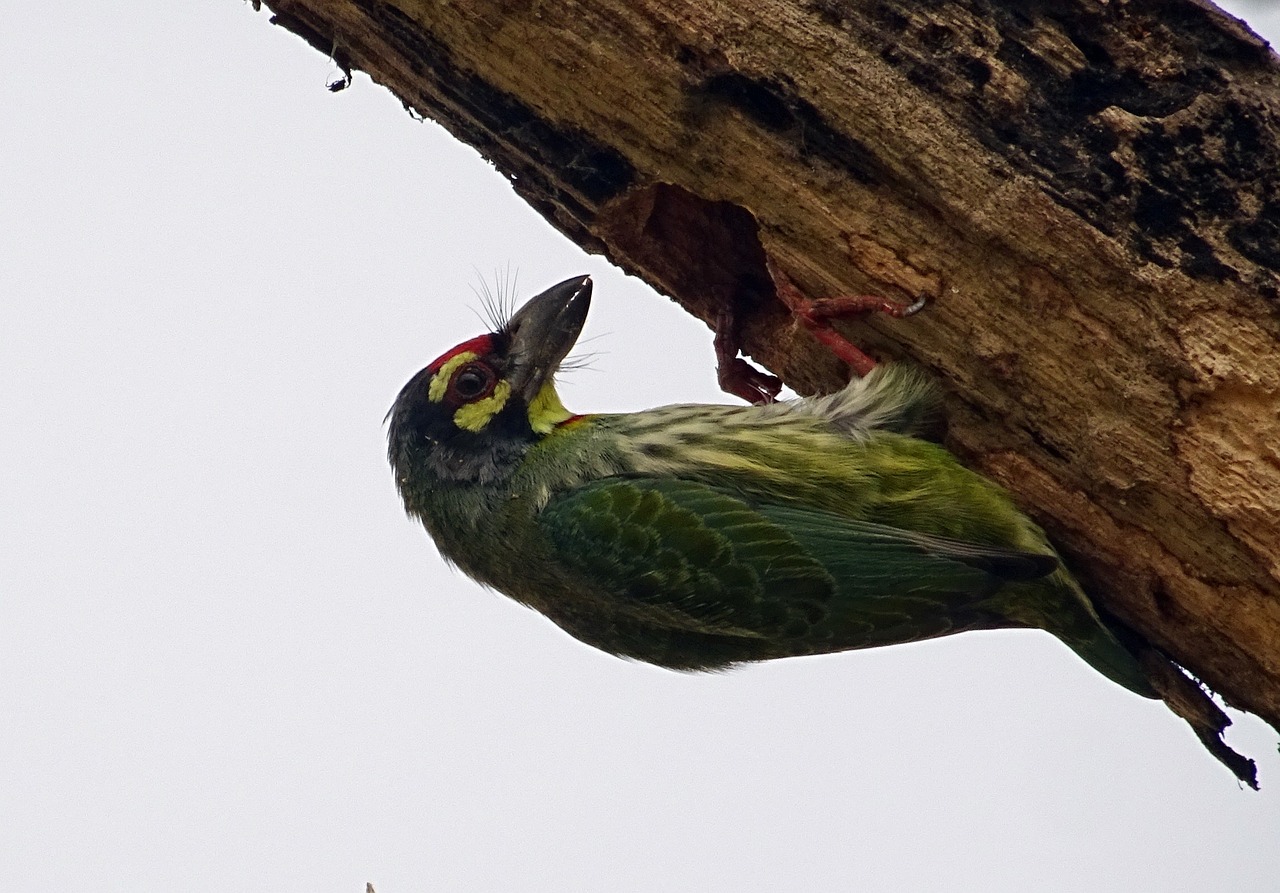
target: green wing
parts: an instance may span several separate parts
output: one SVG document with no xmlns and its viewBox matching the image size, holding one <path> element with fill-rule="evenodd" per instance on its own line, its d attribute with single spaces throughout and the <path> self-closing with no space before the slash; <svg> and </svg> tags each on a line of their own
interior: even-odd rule
<svg viewBox="0 0 1280 893">
<path fill-rule="evenodd" d="M 613 599 L 617 608 L 660 626 L 702 633 L 812 642 L 811 650 L 827 650 L 814 637 L 839 648 L 911 640 L 957 630 L 955 610 L 970 607 L 1008 580 L 1035 579 L 1057 568 L 1055 557 L 966 543 L 839 517 L 826 512 L 759 500 L 697 482 L 672 478 L 608 478 L 553 497 L 539 519 L 562 561 Z"/>
</svg>

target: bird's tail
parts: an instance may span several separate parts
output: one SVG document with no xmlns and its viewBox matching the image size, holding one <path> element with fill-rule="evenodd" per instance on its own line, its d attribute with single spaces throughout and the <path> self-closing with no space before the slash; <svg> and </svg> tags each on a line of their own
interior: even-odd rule
<svg viewBox="0 0 1280 893">
<path fill-rule="evenodd" d="M 1146 698 L 1160 698 L 1159 694 L 1151 684 L 1139 658 L 1100 617 L 1079 585 L 1065 569 L 1060 568 L 1048 577 L 1032 583 L 1009 585 L 996 597 L 1005 603 L 1000 607 L 1001 613 L 1013 620 L 1048 631 L 1062 641 L 1098 672 L 1132 692 Z M 1032 591 L 1016 592 L 1025 588 Z"/>
<path fill-rule="evenodd" d="M 1129 690 L 1144 697 L 1161 700 L 1177 715 L 1185 720 L 1208 751 L 1245 784 L 1257 790 L 1256 763 L 1228 747 L 1221 736 L 1231 721 L 1206 691 L 1157 649 L 1131 633 L 1120 636 L 1102 620 L 1077 582 L 1062 568 L 1038 583 L 1051 585 L 1053 596 L 1046 600 L 1043 590 L 1036 597 L 1011 600 L 1002 610 L 1013 619 L 1044 629 L 1059 638 L 1099 672 Z"/>
</svg>

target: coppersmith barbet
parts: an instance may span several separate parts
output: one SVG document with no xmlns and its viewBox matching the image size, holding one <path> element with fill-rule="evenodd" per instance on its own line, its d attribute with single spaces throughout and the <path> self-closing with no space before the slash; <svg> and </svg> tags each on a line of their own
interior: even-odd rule
<svg viewBox="0 0 1280 893">
<path fill-rule="evenodd" d="M 1155 696 L 1136 658 L 1105 625 L 1040 530 L 999 487 L 965 468 L 940 446 L 912 436 L 937 399 L 932 385 L 910 366 L 881 364 L 834 395 L 756 406 L 675 405 L 632 414 L 574 415 L 562 405 L 552 377 L 583 328 L 591 296 L 591 279 L 579 276 L 556 285 L 531 300 L 496 331 L 460 344 L 420 371 L 400 392 L 389 415 L 389 457 L 405 508 L 425 525 L 444 557 L 475 579 L 541 612 L 571 635 L 606 652 L 681 670 L 717 669 L 737 663 L 901 643 L 976 629 L 1034 627 L 1050 631 L 1106 677 L 1143 696 Z"/>
</svg>

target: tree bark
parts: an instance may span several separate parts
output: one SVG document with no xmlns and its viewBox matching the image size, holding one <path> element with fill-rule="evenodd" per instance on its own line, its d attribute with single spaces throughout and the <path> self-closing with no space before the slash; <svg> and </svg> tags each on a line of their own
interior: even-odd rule
<svg viewBox="0 0 1280 893">
<path fill-rule="evenodd" d="M 643 278 L 709 323 L 730 309 L 746 351 L 802 393 L 835 389 L 849 374 L 777 301 L 764 266 L 767 256 L 813 297 L 866 292 L 931 305 L 909 321 L 870 319 L 844 330 L 879 358 L 905 356 L 932 369 L 950 388 L 948 445 L 972 466 L 1005 486 L 1046 527 L 1098 604 L 1236 705 L 1280 725 L 1280 60 L 1243 25 L 1202 0 L 755 0 L 467 0 L 267 0 L 275 19 L 350 70 L 357 67 L 489 158 L 524 198 L 571 238 Z"/>
</svg>

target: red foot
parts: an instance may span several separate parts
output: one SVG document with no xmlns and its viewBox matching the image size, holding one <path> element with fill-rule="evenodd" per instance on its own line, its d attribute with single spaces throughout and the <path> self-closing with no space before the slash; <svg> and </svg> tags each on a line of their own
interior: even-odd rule
<svg viewBox="0 0 1280 893">
<path fill-rule="evenodd" d="M 740 346 L 736 329 L 736 322 L 730 310 L 723 310 L 717 318 L 714 343 L 718 366 L 717 372 L 719 385 L 724 391 L 754 404 L 765 404 L 774 402 L 782 386 L 780 379 L 754 367 L 738 356 Z"/>
<path fill-rule="evenodd" d="M 768 259 L 766 265 L 774 284 L 777 297 L 791 310 L 793 314 L 817 339 L 848 364 L 856 375 L 863 377 L 875 367 L 877 362 L 833 329 L 831 321 L 877 312 L 896 318 L 912 315 L 924 307 L 926 302 L 923 297 L 911 304 L 899 303 L 879 297 L 866 295 L 811 299 L 805 295 Z"/>
</svg>

